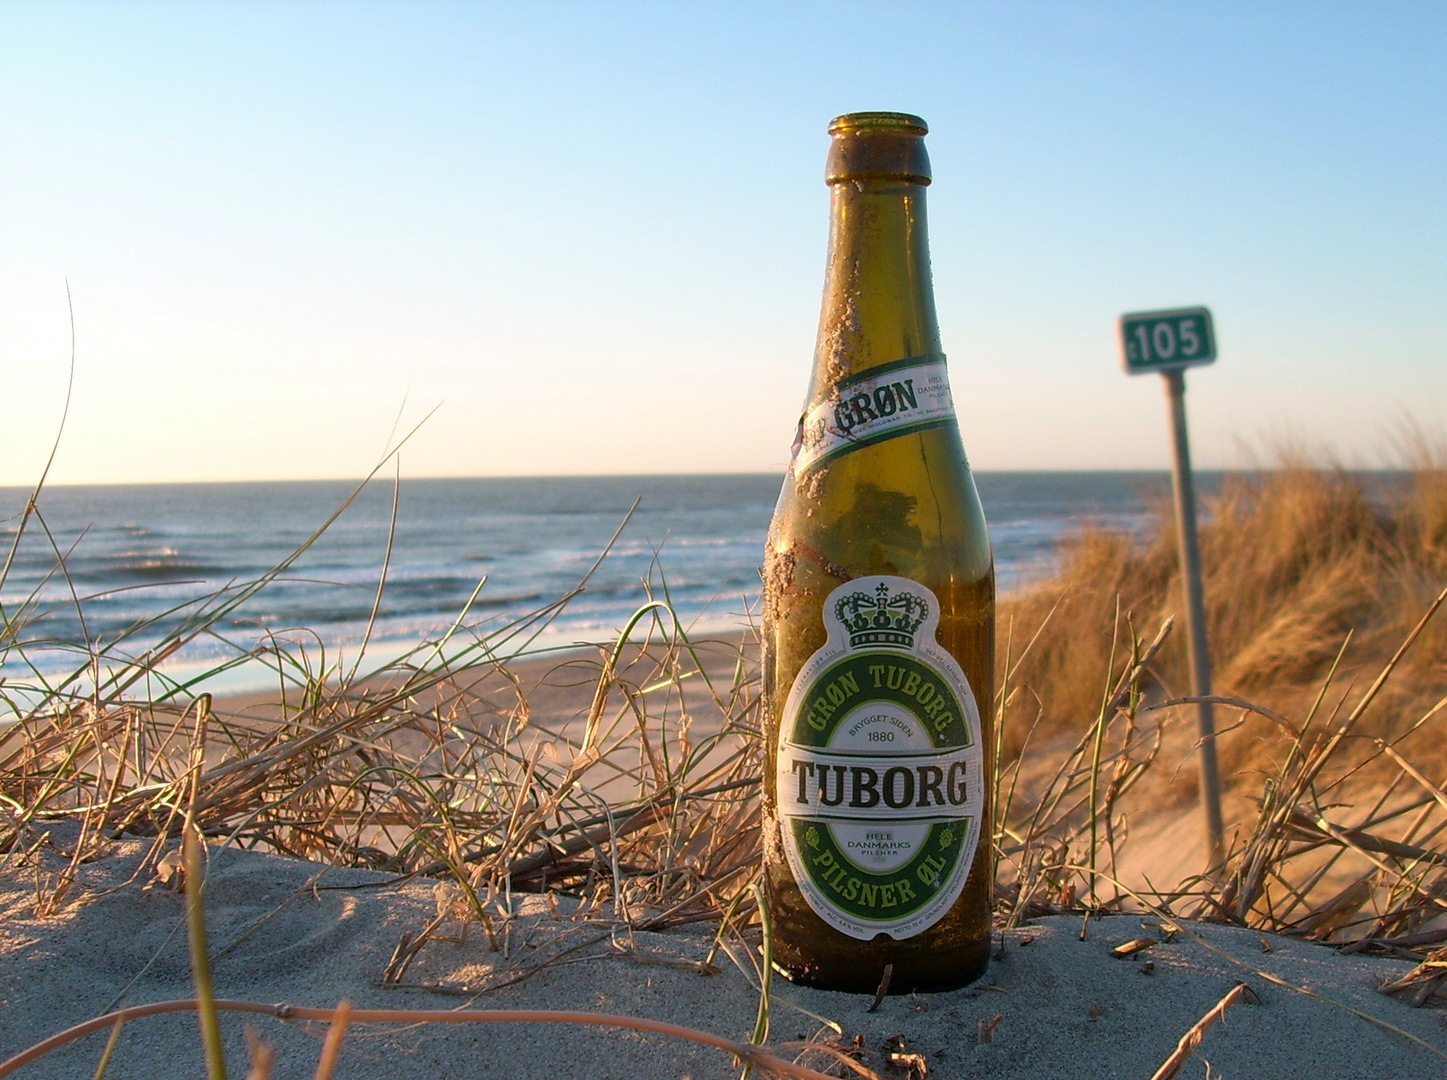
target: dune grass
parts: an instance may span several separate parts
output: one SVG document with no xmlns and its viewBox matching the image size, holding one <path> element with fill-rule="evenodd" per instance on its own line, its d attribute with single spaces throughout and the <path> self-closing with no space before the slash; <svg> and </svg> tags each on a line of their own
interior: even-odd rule
<svg viewBox="0 0 1447 1080">
<path fill-rule="evenodd" d="M 0 732 L 0 852 L 36 868 L 38 913 L 53 912 L 72 898 L 77 868 L 120 833 L 153 838 L 144 875 L 176 873 L 178 840 L 190 830 L 207 841 L 446 881 L 451 900 L 402 939 L 380 979 L 397 984 L 450 918 L 473 922 L 492 938 L 515 890 L 568 894 L 606 935 L 616 928 L 657 929 L 700 920 L 718 925 L 715 941 L 766 989 L 756 928 L 762 746 L 756 651 L 750 642 L 699 642 L 674 618 L 661 568 L 651 578 L 652 597 L 616 641 L 542 662 L 509 660 L 581 589 L 502 627 L 477 627 L 465 608 L 443 638 L 374 664 L 274 636 L 257 652 L 277 672 L 276 708 L 233 716 L 159 666 L 286 567 L 198 601 L 153 649 L 128 657 L 126 644 L 61 643 L 78 655 L 70 676 L 3 688 L 15 720 Z M 1170 880 L 1131 881 L 1122 870 L 1132 830 L 1166 804 L 1191 812 L 1190 720 L 1174 702 L 1184 694 L 1184 648 L 1172 625 L 1180 594 L 1167 515 L 1145 545 L 1104 533 L 1085 533 L 1069 548 L 1059 576 L 1002 605 L 997 790 L 998 919 L 1003 926 L 1048 913 L 1129 909 L 1218 920 L 1426 960 L 1425 949 L 1447 940 L 1447 819 L 1443 586 L 1447 579 L 1447 470 L 1425 451 L 1400 490 L 1371 493 L 1350 473 L 1299 464 L 1230 480 L 1210 503 L 1202 532 L 1217 692 L 1227 700 L 1220 743 L 1238 823 L 1225 863 Z M 47 644 L 26 636 L 38 600 L 6 610 L 0 650 L 12 667 Z M 81 822 L 66 868 L 45 873 L 35 860 L 50 821 Z M 863 1068 L 823 1042 L 789 1050 L 834 1071 Z M 760 1072 L 806 1073 L 759 1048 L 727 1044 Z"/>
<path fill-rule="evenodd" d="M 1091 530 L 1067 549 L 1059 576 L 1003 605 L 1001 885 L 1013 918 L 1109 894 L 1114 902 L 1149 901 L 1165 910 L 1366 947 L 1393 941 L 1410 951 L 1447 938 L 1447 860 L 1444 776 L 1447 772 L 1447 622 L 1438 613 L 1447 579 L 1447 457 L 1425 439 L 1412 438 L 1412 469 L 1394 476 L 1369 477 L 1288 457 L 1278 469 L 1230 477 L 1205 507 L 1201 537 L 1222 765 L 1235 830 L 1226 862 L 1177 881 L 1108 885 L 1123 834 L 1166 808 L 1190 813 L 1197 779 L 1187 764 L 1195 742 L 1180 704 L 1189 683 L 1182 635 L 1144 642 L 1182 608 L 1174 533 L 1165 506 L 1147 542 Z"/>
<path fill-rule="evenodd" d="M 1339 674 L 1346 676 L 1378 666 L 1388 658 L 1439 589 L 1447 569 L 1447 465 L 1432 462 L 1367 490 L 1360 475 L 1288 461 L 1276 471 L 1227 477 L 1221 492 L 1205 503 L 1201 539 L 1208 625 L 1217 693 L 1248 697 L 1282 712 L 1306 708 L 1349 633 L 1354 637 Z M 1055 611 L 1015 675 L 1045 702 L 1045 725 L 1067 726 L 1095 713 L 1099 673 L 1107 662 L 1117 603 L 1142 627 L 1153 627 L 1181 607 L 1174 529 L 1163 505 L 1154 531 L 1143 547 L 1118 534 L 1090 530 L 1072 542 L 1057 578 L 1002 606 L 1001 626 L 1031 635 Z M 1433 627 L 1394 685 L 1394 700 L 1439 686 L 1447 627 Z M 1183 693 L 1189 681 L 1183 639 L 1164 650 L 1153 666 L 1151 683 L 1167 695 Z"/>
</svg>

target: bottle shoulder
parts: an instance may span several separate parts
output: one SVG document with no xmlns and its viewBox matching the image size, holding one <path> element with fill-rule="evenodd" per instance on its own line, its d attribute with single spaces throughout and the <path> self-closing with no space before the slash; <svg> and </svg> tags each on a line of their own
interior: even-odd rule
<svg viewBox="0 0 1447 1080">
<path fill-rule="evenodd" d="M 985 518 L 955 424 L 864 447 L 814 467 L 799 477 L 787 475 L 770 530 L 769 554 L 773 556 L 797 549 L 843 579 L 866 574 L 896 573 L 928 583 L 974 581 L 991 573 L 991 552 Z"/>
</svg>

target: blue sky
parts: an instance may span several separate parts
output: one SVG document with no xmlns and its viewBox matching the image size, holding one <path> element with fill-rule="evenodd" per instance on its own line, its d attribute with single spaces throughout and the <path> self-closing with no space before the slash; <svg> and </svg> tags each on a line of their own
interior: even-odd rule
<svg viewBox="0 0 1447 1080">
<path fill-rule="evenodd" d="M 373 465 L 400 414 L 404 427 L 441 404 L 403 455 L 407 475 L 781 470 L 794 431 L 812 352 L 827 230 L 826 123 L 839 112 L 880 108 L 917 112 L 931 123 L 930 224 L 937 300 L 966 446 L 977 468 L 1164 467 L 1168 452 L 1159 380 L 1120 374 L 1113 331 L 1120 311 L 1207 303 L 1215 311 L 1221 361 L 1188 377 L 1193 443 L 1199 465 L 1240 464 L 1245 448 L 1290 438 L 1374 465 L 1407 415 L 1438 429 L 1447 401 L 1447 9 L 1438 4 L 410 3 L 0 4 L 0 371 L 10 436 L 0 483 L 28 483 L 41 465 L 60 414 L 69 348 L 65 280 L 76 305 L 77 387 L 54 478 L 66 482 L 357 476 Z"/>
</svg>

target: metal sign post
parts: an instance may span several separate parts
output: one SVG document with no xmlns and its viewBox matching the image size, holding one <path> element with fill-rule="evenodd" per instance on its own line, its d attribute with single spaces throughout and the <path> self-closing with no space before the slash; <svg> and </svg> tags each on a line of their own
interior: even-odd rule
<svg viewBox="0 0 1447 1080">
<path fill-rule="evenodd" d="M 1119 325 L 1123 362 L 1127 374 L 1160 373 L 1164 380 L 1173 432 L 1173 483 L 1176 521 L 1188 618 L 1187 632 L 1193 696 L 1199 699 L 1211 696 L 1211 665 L 1206 622 L 1196 512 L 1186 419 L 1184 368 L 1214 363 L 1217 351 L 1210 310 L 1200 307 L 1122 315 Z M 1201 802 L 1204 811 L 1209 863 L 1214 868 L 1224 861 L 1224 837 L 1213 711 L 1210 701 L 1197 701 L 1198 726 L 1201 739 L 1199 763 Z"/>
</svg>

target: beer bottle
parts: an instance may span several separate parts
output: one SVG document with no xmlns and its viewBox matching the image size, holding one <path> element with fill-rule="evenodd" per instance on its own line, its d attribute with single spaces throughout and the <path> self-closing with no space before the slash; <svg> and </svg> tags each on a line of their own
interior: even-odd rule
<svg viewBox="0 0 1447 1080">
<path fill-rule="evenodd" d="M 994 578 L 985 521 L 959 435 L 936 319 L 926 241 L 925 190 L 931 179 L 921 118 L 869 111 L 834 119 L 826 175 L 833 203 L 828 262 L 811 384 L 767 542 L 764 573 L 763 694 L 765 712 L 764 873 L 777 968 L 795 982 L 826 989 L 873 993 L 891 964 L 890 992 L 941 990 L 963 985 L 984 973 L 990 943 L 993 861 L 988 764 L 992 759 Z"/>
</svg>

